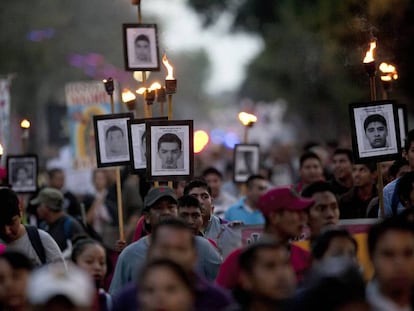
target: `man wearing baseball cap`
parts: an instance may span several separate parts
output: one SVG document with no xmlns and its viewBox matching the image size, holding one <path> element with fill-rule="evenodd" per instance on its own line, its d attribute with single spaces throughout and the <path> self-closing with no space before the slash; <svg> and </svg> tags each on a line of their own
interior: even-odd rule
<svg viewBox="0 0 414 311">
<path fill-rule="evenodd" d="M 58 189 L 46 187 L 41 190 L 35 198 L 30 201 L 31 204 L 37 206 L 36 211 L 39 218 L 46 223 L 41 224 L 41 228 L 48 232 L 56 242 L 61 250 L 65 258 L 70 258 L 72 247 L 72 240 L 77 236 L 85 233 L 85 231 L 79 222 L 71 216 L 66 214 L 63 208 L 64 197 L 62 192 Z"/>
<path fill-rule="evenodd" d="M 290 244 L 291 239 L 300 236 L 307 221 L 307 215 L 306 210 L 310 208 L 315 202 L 313 199 L 300 197 L 298 193 L 290 187 L 278 187 L 270 190 L 263 194 L 259 199 L 257 206 L 262 213 L 265 219 L 265 225 L 263 235 L 280 243 L 285 244 L 290 251 L 290 261 L 295 272 L 298 280 L 303 280 L 303 274 L 308 267 L 309 263 L 309 252 L 308 252 L 297 246 Z M 239 256 L 243 249 L 239 248 L 229 254 L 222 264 L 216 281 L 221 286 L 228 288 L 233 288 L 238 284 L 239 268 Z"/>
<path fill-rule="evenodd" d="M 147 235 L 129 245 L 123 250 L 118 259 L 109 291 L 114 294 L 129 282 L 136 281 L 139 274 L 147 258 L 148 248 L 151 242 L 151 236 Z M 151 226 L 152 230 L 163 220 L 165 219 L 178 217 L 177 200 L 174 190 L 165 186 L 160 186 L 150 190 L 144 199 L 144 203 L 145 221 Z M 222 259 L 216 249 L 212 246 L 208 240 L 202 237 L 196 237 L 195 240 L 198 257 L 196 270 L 202 275 L 211 280 L 215 279 Z"/>
</svg>

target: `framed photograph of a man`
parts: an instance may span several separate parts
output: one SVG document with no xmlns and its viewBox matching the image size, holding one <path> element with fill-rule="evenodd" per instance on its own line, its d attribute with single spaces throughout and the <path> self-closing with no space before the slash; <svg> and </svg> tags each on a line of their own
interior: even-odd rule
<svg viewBox="0 0 414 311">
<path fill-rule="evenodd" d="M 38 160 L 36 155 L 23 155 L 13 156 L 11 155 L 7 157 L 7 180 L 13 190 L 18 193 L 31 193 L 37 191 L 38 165 Z"/>
<path fill-rule="evenodd" d="M 130 120 L 126 123 L 128 124 L 129 147 L 131 159 L 131 167 L 133 172 L 139 172 L 144 170 L 147 168 L 146 143 L 147 138 L 146 125 L 146 121 L 151 120 L 167 120 L 167 117 L 158 117 L 160 118 L 142 119 L 138 119 Z"/>
<path fill-rule="evenodd" d="M 159 52 L 157 32 L 157 28 L 156 24 L 123 24 L 123 41 L 124 49 L 125 69 L 128 71 L 159 71 L 160 67 L 159 58 Z"/>
<path fill-rule="evenodd" d="M 396 159 L 399 155 L 401 143 L 397 108 L 394 101 L 374 101 L 376 102 L 350 104 L 349 109 L 351 124 L 353 151 L 356 162 L 383 161 Z"/>
<path fill-rule="evenodd" d="M 95 140 L 97 160 L 97 166 L 102 167 L 115 166 L 129 164 L 131 158 L 129 150 L 127 121 L 133 118 L 133 113 L 118 113 L 120 114 L 98 115 L 93 116 L 93 120 L 95 133 Z"/>
<path fill-rule="evenodd" d="M 236 144 L 234 151 L 234 182 L 238 183 L 242 183 L 246 181 L 250 175 L 259 174 L 259 155 L 260 157 L 259 149 L 259 145 L 255 144 Z"/>
<path fill-rule="evenodd" d="M 194 156 L 193 147 L 193 120 L 169 121 L 149 120 L 146 122 L 148 166 L 147 172 L 148 180 L 169 181 L 180 180 L 193 177 L 193 160 Z"/>
</svg>

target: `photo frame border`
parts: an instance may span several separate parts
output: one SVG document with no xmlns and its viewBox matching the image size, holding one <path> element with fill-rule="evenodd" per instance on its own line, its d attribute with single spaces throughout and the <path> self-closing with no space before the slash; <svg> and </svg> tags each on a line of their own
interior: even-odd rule
<svg viewBox="0 0 414 311">
<path fill-rule="evenodd" d="M 123 38 L 123 45 L 124 59 L 125 71 L 160 71 L 160 57 L 159 50 L 158 31 L 157 24 L 150 24 L 128 23 L 122 24 Z M 130 61 L 128 55 L 128 47 L 129 45 L 127 33 L 128 29 L 146 29 L 148 28 L 153 28 L 155 32 L 155 36 L 156 56 L 156 66 L 152 67 L 144 66 L 137 66 L 133 67 L 130 65 Z"/>
<path fill-rule="evenodd" d="M 408 112 L 407 105 L 399 103 L 395 103 L 395 105 L 397 109 L 397 114 L 398 120 L 401 145 L 401 148 L 403 148 L 405 143 L 405 140 L 407 136 L 408 130 Z M 401 122 L 399 114 L 399 112 L 401 109 L 403 113 L 403 129 L 401 129 Z M 400 135 L 404 132 L 404 136 Z"/>
<path fill-rule="evenodd" d="M 152 118 L 145 118 L 129 120 L 127 121 L 128 131 L 128 139 L 130 155 L 131 160 L 130 167 L 130 171 L 133 173 L 139 174 L 143 173 L 147 170 L 148 164 L 148 156 L 146 159 L 147 165 L 146 163 L 146 168 L 137 168 L 135 167 L 134 158 L 133 141 L 132 132 L 132 125 L 137 124 L 144 124 L 145 130 L 146 128 L 146 123 L 150 120 L 154 120 L 154 121 L 158 120 L 163 121 L 168 120 L 168 117 L 156 117 Z M 146 140 L 148 140 L 148 134 L 146 131 Z"/>
<path fill-rule="evenodd" d="M 374 101 L 362 103 L 353 103 L 349 104 L 349 110 L 350 122 L 352 137 L 352 146 L 354 158 L 354 163 L 365 163 L 374 161 L 379 162 L 398 159 L 401 155 L 401 143 L 399 125 L 398 114 L 397 109 L 396 102 L 392 100 L 377 100 L 379 101 Z M 379 106 L 383 106 L 386 105 L 392 105 L 392 117 L 394 124 L 394 131 L 395 135 L 394 140 L 396 147 L 396 152 L 390 153 L 378 154 L 370 156 L 362 157 L 360 155 L 360 149 L 358 143 L 357 129 L 355 117 L 354 112 L 355 109 L 372 107 Z M 389 128 L 387 133 L 390 133 Z"/>
<path fill-rule="evenodd" d="M 110 167 L 115 166 L 126 165 L 130 164 L 131 158 L 129 151 L 128 154 L 129 159 L 124 161 L 116 161 L 104 163 L 102 161 L 100 146 L 99 141 L 99 136 L 98 123 L 99 121 L 121 119 L 126 118 L 133 119 L 134 116 L 132 112 L 125 113 L 108 114 L 102 115 L 94 115 L 93 118 L 94 134 L 96 154 L 97 166 L 98 168 L 105 167 Z M 128 149 L 129 147 L 128 125 L 126 121 L 126 126 L 127 131 L 126 132 L 127 140 Z"/>
<path fill-rule="evenodd" d="M 234 162 L 233 169 L 233 181 L 236 183 L 242 183 L 246 182 L 248 177 L 246 178 L 237 178 L 241 175 L 236 174 L 237 169 L 236 164 L 237 164 L 236 160 L 237 154 L 242 147 L 251 147 L 254 152 L 257 153 L 257 175 L 260 168 L 260 145 L 258 144 L 254 144 L 242 143 L 240 144 L 236 144 L 234 148 L 233 159 L 233 164 Z"/>
<path fill-rule="evenodd" d="M 11 189 L 17 193 L 36 193 L 38 190 L 38 185 L 39 167 L 38 156 L 34 154 L 26 154 L 24 155 L 8 155 L 6 159 L 7 176 L 6 179 L 8 183 L 11 187 Z M 19 189 L 13 186 L 12 177 L 12 170 L 11 163 L 13 159 L 33 159 L 34 161 L 34 177 L 33 175 L 34 187 L 29 190 L 25 190 Z"/>
<path fill-rule="evenodd" d="M 146 122 L 147 144 L 147 181 L 174 181 L 187 180 L 192 178 L 194 174 L 194 133 L 193 120 L 167 120 L 163 121 L 157 120 L 149 120 Z M 189 136 L 188 146 L 189 168 L 189 174 L 179 174 L 173 170 L 167 175 L 152 175 L 153 166 L 152 159 L 153 159 L 152 152 L 152 142 L 151 127 L 154 126 L 162 126 L 166 127 L 171 126 L 171 127 L 182 126 L 188 126 Z"/>
</svg>

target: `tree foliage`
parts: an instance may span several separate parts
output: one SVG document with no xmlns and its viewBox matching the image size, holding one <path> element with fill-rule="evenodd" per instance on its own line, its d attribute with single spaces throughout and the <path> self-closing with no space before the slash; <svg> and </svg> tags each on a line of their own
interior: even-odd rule
<svg viewBox="0 0 414 311">
<path fill-rule="evenodd" d="M 400 74 L 400 78 L 395 87 L 394 97 L 409 104 L 414 95 L 409 73 L 414 65 L 414 61 L 410 59 L 414 46 L 412 39 L 414 32 L 413 26 L 414 2 L 406 0 L 387 1 L 383 0 L 345 0 L 341 1 L 321 0 L 263 0 L 259 1 L 251 0 L 188 0 L 202 18 L 206 27 L 213 25 L 223 12 L 230 12 L 234 17 L 233 30 L 259 34 L 265 42 L 265 48 L 249 66 L 246 78 L 239 92 L 241 96 L 246 96 L 258 100 L 270 101 L 281 97 L 288 100 L 290 116 L 299 116 L 304 128 L 310 135 L 326 138 L 336 137 L 349 127 L 347 112 L 349 102 L 369 100 L 368 80 L 362 65 L 362 60 L 370 40 L 374 38 L 378 39 L 377 62 L 385 61 L 396 64 Z"/>
</svg>

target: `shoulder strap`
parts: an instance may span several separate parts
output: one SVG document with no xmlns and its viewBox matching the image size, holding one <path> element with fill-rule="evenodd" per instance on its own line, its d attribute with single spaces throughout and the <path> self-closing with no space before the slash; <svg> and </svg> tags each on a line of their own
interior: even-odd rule
<svg viewBox="0 0 414 311">
<path fill-rule="evenodd" d="M 64 221 L 64 233 L 66 240 L 71 240 L 71 221 L 72 223 L 71 217 L 66 217 Z"/>
<path fill-rule="evenodd" d="M 34 226 L 29 225 L 25 225 L 26 230 L 30 241 L 32 246 L 34 249 L 42 264 L 46 264 L 46 256 L 44 247 L 41 240 L 40 235 L 37 228 Z"/>
</svg>

